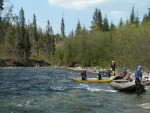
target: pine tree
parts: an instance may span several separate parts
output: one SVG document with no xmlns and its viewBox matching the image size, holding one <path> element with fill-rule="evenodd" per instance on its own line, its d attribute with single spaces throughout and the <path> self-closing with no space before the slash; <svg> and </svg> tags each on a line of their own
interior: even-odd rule
<svg viewBox="0 0 150 113">
<path fill-rule="evenodd" d="M 130 16 L 130 23 L 133 24 L 135 23 L 135 15 L 134 11 L 134 7 L 133 5 L 132 10 Z"/>
<path fill-rule="evenodd" d="M 17 26 L 21 29 L 19 30 L 20 36 L 18 38 L 18 48 L 19 56 L 21 60 L 21 61 L 26 62 L 27 62 L 30 56 L 30 48 L 31 44 L 30 46 L 29 35 L 27 31 L 26 33 L 25 26 L 25 22 L 24 11 L 22 7 L 19 14 L 19 26 Z"/>
<path fill-rule="evenodd" d="M 102 31 L 102 25 L 103 27 L 102 22 L 103 24 L 102 15 L 100 9 L 96 8 L 93 15 L 93 19 L 91 29 L 93 31 Z"/>
<path fill-rule="evenodd" d="M 123 22 L 122 17 L 120 19 L 119 26 L 120 28 L 123 24 Z"/>
<path fill-rule="evenodd" d="M 150 23 L 150 8 L 148 8 L 148 13 L 146 14 L 144 14 L 142 22 L 142 24 L 148 22 L 149 21 Z"/>
<path fill-rule="evenodd" d="M 135 18 L 135 25 L 138 26 L 139 26 L 140 22 L 139 20 L 138 11 L 137 14 Z"/>
<path fill-rule="evenodd" d="M 65 28 L 64 19 L 62 17 L 61 26 L 61 35 L 64 39 L 65 35 Z"/>
<path fill-rule="evenodd" d="M 112 21 L 110 25 L 110 30 L 113 31 L 117 28 L 116 27 Z"/>
<path fill-rule="evenodd" d="M 3 6 L 4 4 L 4 0 L 0 0 L 0 22 L 2 18 L 1 15 L 4 8 Z"/>
<path fill-rule="evenodd" d="M 50 30 L 51 28 L 49 20 L 47 21 L 46 32 L 46 43 L 47 41 L 46 45 L 46 49 L 47 57 L 50 58 L 50 54 L 51 50 L 50 52 L 51 47 L 50 49 L 51 40 L 50 35 L 51 35 Z"/>
<path fill-rule="evenodd" d="M 29 32 L 27 28 L 25 35 L 25 61 L 28 61 L 31 53 L 31 44 L 29 36 Z"/>
<path fill-rule="evenodd" d="M 46 33 L 47 45 L 46 43 L 47 47 L 47 57 L 50 58 L 52 54 L 53 55 L 54 55 L 55 49 L 55 42 L 53 34 L 52 27 L 51 28 L 50 23 L 48 19 L 46 29 Z"/>
<path fill-rule="evenodd" d="M 78 20 L 78 23 L 77 23 L 75 35 L 77 35 L 81 34 L 82 30 L 81 23 L 80 25 L 80 20 Z"/>
<path fill-rule="evenodd" d="M 103 31 L 109 31 L 109 25 L 108 20 L 105 14 L 105 17 L 103 21 Z"/>
<path fill-rule="evenodd" d="M 150 8 L 148 8 L 148 16 L 147 14 L 148 17 L 149 22 L 150 20 Z"/>
<path fill-rule="evenodd" d="M 33 36 L 35 41 L 34 45 L 36 52 L 36 56 L 39 56 L 39 43 L 38 45 L 39 39 L 37 35 L 37 30 L 36 17 L 34 13 L 33 18 Z"/>
<path fill-rule="evenodd" d="M 22 62 L 23 61 L 25 60 L 24 56 L 25 58 L 25 50 L 24 52 L 25 46 L 25 22 L 24 11 L 22 7 L 19 14 L 19 20 L 20 32 L 20 36 L 17 38 L 19 38 L 18 41 L 18 48 L 19 56 Z"/>
</svg>

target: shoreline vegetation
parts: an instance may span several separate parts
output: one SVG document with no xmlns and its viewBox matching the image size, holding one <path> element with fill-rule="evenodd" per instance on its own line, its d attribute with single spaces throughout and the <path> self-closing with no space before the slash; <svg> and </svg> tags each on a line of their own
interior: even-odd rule
<svg viewBox="0 0 150 113">
<path fill-rule="evenodd" d="M 11 60 L 11 59 L 4 60 L 0 59 L 0 67 L 4 68 L 15 67 L 48 67 L 52 66 L 60 68 L 68 69 L 70 70 L 81 71 L 85 70 L 90 73 L 95 73 L 97 74 L 99 69 L 106 69 L 106 70 L 110 67 L 106 68 L 102 68 L 97 66 L 93 67 L 91 65 L 91 67 L 75 66 L 69 67 L 71 66 L 59 65 L 52 65 L 49 63 L 45 61 L 41 60 L 30 60 L 26 63 L 23 63 Z M 118 67 L 116 70 L 116 75 L 119 75 L 122 71 L 122 69 Z M 128 69 L 129 74 L 133 76 L 133 72 L 136 71 L 132 69 Z M 150 72 L 146 70 L 143 70 L 143 74 L 146 75 L 150 75 Z"/>
<path fill-rule="evenodd" d="M 85 70 L 89 73 L 93 73 L 98 74 L 98 70 L 100 69 L 104 69 L 105 68 L 95 67 L 88 67 L 76 66 L 72 67 L 66 66 L 55 66 L 43 61 L 31 60 L 29 60 L 31 61 L 25 64 L 19 63 L 21 62 L 17 62 L 10 60 L 1 60 L 0 58 L 0 68 L 6 68 L 21 67 L 48 67 L 52 66 L 56 68 L 60 68 L 72 70 L 77 71 L 81 71 Z M 143 70 L 143 76 L 149 78 L 150 80 L 150 72 L 149 72 L 145 70 Z M 117 68 L 115 72 L 116 74 L 117 77 L 122 71 L 121 69 Z M 133 78 L 134 76 L 134 71 L 129 69 L 128 70 L 128 74 L 130 74 Z M 107 69 L 106 67 L 105 69 Z"/>
<path fill-rule="evenodd" d="M 37 67 L 50 66 L 50 63 L 46 62 L 42 60 L 29 60 L 29 61 L 24 63 L 16 61 L 14 61 L 10 59 L 5 60 L 1 59 L 0 60 L 0 67 Z"/>
<path fill-rule="evenodd" d="M 142 65 L 144 71 L 150 72 L 150 51 L 149 53 L 150 47 L 149 45 L 150 41 L 150 7 L 148 10 L 140 21 L 134 10 L 134 5 L 132 8 L 130 16 L 124 23 L 121 17 L 119 25 L 114 25 L 113 22 L 109 23 L 107 16 L 103 17 L 100 9 L 96 8 L 92 15 L 91 25 L 89 30 L 86 28 L 78 21 L 74 30 L 73 29 L 67 37 L 65 34 L 65 21 L 63 17 L 61 23 L 61 33 L 55 34 L 52 28 L 51 23 L 48 19 L 45 29 L 43 29 L 37 25 L 37 19 L 35 14 L 33 14 L 33 21 L 26 23 L 25 12 L 22 6 L 18 14 L 13 15 L 13 6 L 8 9 L 4 8 L 6 1 L 2 0 L 0 2 L 0 46 L 0 67 L 15 67 L 31 67 L 35 66 L 39 67 L 48 66 L 59 66 L 74 67 L 78 70 L 83 69 L 78 67 L 90 67 L 85 69 L 91 72 L 96 72 L 100 68 L 104 68 L 108 69 L 111 61 L 115 61 L 117 65 L 117 69 L 120 71 L 126 65 L 127 69 L 136 70 L 136 65 Z"/>
</svg>

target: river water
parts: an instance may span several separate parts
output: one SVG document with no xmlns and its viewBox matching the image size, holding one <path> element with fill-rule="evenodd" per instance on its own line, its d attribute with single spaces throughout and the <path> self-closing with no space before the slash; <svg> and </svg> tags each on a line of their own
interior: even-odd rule
<svg viewBox="0 0 150 113">
<path fill-rule="evenodd" d="M 150 113 L 150 91 L 146 92 L 140 96 L 138 96 L 134 93 L 129 93 L 119 92 L 114 90 L 110 87 L 108 83 L 76 83 L 71 81 L 70 78 L 80 77 L 79 71 L 75 71 L 66 69 L 51 67 L 42 67 L 37 68 L 35 67 L 31 68 L 0 68 L 0 113 L 132 113 L 136 112 L 137 113 Z M 88 73 L 88 77 L 96 77 L 96 74 Z"/>
</svg>

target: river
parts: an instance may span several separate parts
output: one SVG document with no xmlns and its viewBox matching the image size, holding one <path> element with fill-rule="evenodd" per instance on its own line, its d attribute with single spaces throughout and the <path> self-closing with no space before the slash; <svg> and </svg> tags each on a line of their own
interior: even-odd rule
<svg viewBox="0 0 150 113">
<path fill-rule="evenodd" d="M 140 113 L 150 113 L 150 91 L 146 92 L 140 96 L 138 96 L 134 93 L 119 92 L 111 88 L 108 83 L 78 83 L 72 82 L 71 78 L 80 77 L 79 71 L 75 71 L 67 69 L 52 67 L 33 67 L 19 68 L 15 67 L 13 68 L 0 68 L 0 113 L 135 113 L 133 112 Z M 88 77 L 96 77 L 96 74 L 88 73 Z"/>
</svg>

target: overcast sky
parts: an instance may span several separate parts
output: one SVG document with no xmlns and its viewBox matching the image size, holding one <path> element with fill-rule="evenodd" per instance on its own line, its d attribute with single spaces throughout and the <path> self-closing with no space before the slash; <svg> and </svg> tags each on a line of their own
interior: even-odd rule
<svg viewBox="0 0 150 113">
<path fill-rule="evenodd" d="M 35 14 L 37 18 L 37 24 L 44 29 L 47 23 L 47 20 L 49 20 L 55 34 L 60 32 L 61 18 L 63 17 L 64 18 L 65 26 L 65 31 L 67 35 L 72 29 L 75 30 L 78 20 L 80 20 L 82 26 L 84 26 L 88 29 L 90 28 L 93 14 L 95 8 L 99 8 L 101 10 L 103 18 L 106 14 L 110 24 L 111 20 L 114 24 L 118 25 L 120 18 L 122 17 L 124 21 L 128 19 L 129 19 L 132 8 L 134 4 L 135 9 L 135 13 L 139 15 L 140 19 L 141 20 L 144 14 L 148 12 L 148 8 L 150 8 L 150 0 L 10 0 L 9 4 L 14 4 L 13 13 L 18 15 L 21 8 L 22 7 L 24 8 L 25 14 L 26 22 L 30 21 L 31 23 L 33 19 L 33 14 Z"/>
</svg>

